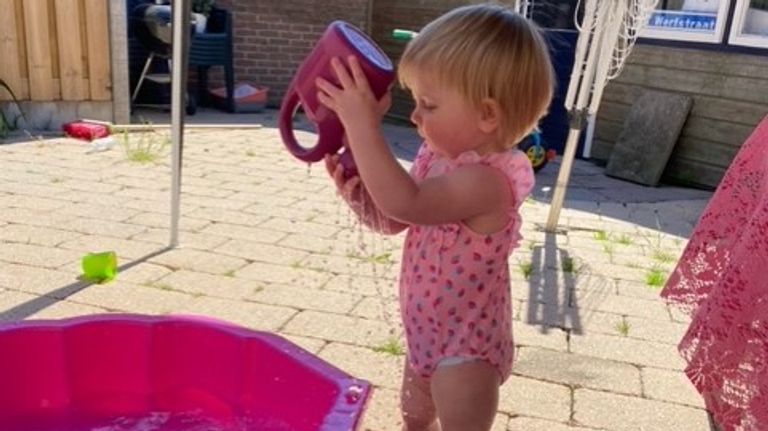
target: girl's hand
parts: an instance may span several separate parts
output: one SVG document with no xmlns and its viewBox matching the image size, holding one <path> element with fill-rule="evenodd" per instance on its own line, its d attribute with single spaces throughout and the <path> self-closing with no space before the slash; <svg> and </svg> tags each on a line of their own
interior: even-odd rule
<svg viewBox="0 0 768 431">
<path fill-rule="evenodd" d="M 324 159 L 327 172 L 333 179 L 338 192 L 345 201 L 351 205 L 362 203 L 363 196 L 360 177 L 356 175 L 350 178 L 345 178 L 343 166 L 339 162 L 339 154 L 326 155 Z"/>
<path fill-rule="evenodd" d="M 334 57 L 331 61 L 331 65 L 340 84 L 340 88 L 320 77 L 315 81 L 318 88 L 318 100 L 324 105 L 335 112 L 345 127 L 364 125 L 371 127 L 377 127 L 384 115 L 388 110 L 391 104 L 391 96 L 388 91 L 381 99 L 377 101 L 371 89 L 367 79 L 356 57 L 348 56 L 348 69 L 339 58 Z"/>
<path fill-rule="evenodd" d="M 361 222 L 375 231 L 384 234 L 397 234 L 408 226 L 388 218 L 376 207 L 360 179 L 357 175 L 350 178 L 345 178 L 343 166 L 339 162 L 339 155 L 326 155 L 324 160 L 326 168 L 329 174 L 333 178 L 338 193 L 349 206 Z"/>
</svg>

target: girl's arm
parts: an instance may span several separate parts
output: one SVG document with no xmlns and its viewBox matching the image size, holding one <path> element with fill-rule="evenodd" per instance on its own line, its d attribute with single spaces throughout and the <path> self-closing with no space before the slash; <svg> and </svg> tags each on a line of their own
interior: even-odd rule
<svg viewBox="0 0 768 431">
<path fill-rule="evenodd" d="M 386 142 L 380 127 L 381 118 L 376 109 L 377 102 L 355 57 L 349 57 L 350 74 L 337 58 L 331 62 L 341 85 L 341 89 L 325 80 L 318 80 L 319 100 L 335 112 L 343 123 L 348 141 L 361 177 L 376 206 L 387 216 L 407 224 L 442 224 L 462 221 L 499 211 L 510 204 L 509 187 L 502 173 L 491 167 L 479 165 L 463 166 L 446 175 L 435 177 L 416 183 L 394 158 Z"/>
<path fill-rule="evenodd" d="M 345 180 L 343 173 L 343 168 L 338 162 L 339 155 L 333 156 L 326 156 L 325 161 L 326 168 L 329 174 L 333 178 L 339 193 L 361 222 L 373 231 L 383 234 L 392 235 L 397 234 L 407 228 L 407 225 L 394 220 L 384 215 L 375 205 L 369 194 L 361 182 L 359 175 Z"/>
</svg>

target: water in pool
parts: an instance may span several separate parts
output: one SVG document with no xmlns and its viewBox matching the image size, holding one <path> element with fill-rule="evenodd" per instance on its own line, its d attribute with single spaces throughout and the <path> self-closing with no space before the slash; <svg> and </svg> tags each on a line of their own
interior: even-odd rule
<svg viewBox="0 0 768 431">
<path fill-rule="evenodd" d="M 139 416 L 130 416 L 99 420 L 78 418 L 71 420 L 49 420 L 44 423 L 27 418 L 19 428 L 14 427 L 7 431 L 295 431 L 292 427 L 284 422 L 276 419 L 264 418 L 242 417 L 219 419 L 210 418 L 199 411 L 191 411 L 182 413 L 152 412 Z"/>
</svg>

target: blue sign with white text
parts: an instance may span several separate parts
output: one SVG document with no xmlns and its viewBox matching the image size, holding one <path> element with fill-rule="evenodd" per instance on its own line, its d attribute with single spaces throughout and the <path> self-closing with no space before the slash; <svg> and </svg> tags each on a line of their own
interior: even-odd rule
<svg viewBox="0 0 768 431">
<path fill-rule="evenodd" d="M 714 32 L 717 21 L 717 13 L 697 13 L 664 11 L 657 11 L 652 14 L 648 24 L 649 28 L 666 29 L 670 29 L 695 32 Z"/>
</svg>

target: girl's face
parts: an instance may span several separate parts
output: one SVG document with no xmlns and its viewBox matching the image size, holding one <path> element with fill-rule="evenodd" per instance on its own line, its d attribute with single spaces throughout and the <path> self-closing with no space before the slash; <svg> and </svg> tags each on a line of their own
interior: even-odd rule
<svg viewBox="0 0 768 431">
<path fill-rule="evenodd" d="M 433 151 L 450 158 L 454 158 L 464 152 L 472 150 L 482 153 L 490 149 L 495 134 L 488 134 L 482 124 L 483 118 L 480 111 L 470 103 L 457 91 L 440 84 L 432 74 L 422 72 L 415 75 L 409 84 L 416 105 L 410 117 L 412 122 L 417 126 L 419 135 L 425 139 L 426 143 Z"/>
</svg>

